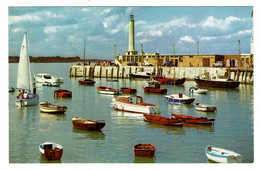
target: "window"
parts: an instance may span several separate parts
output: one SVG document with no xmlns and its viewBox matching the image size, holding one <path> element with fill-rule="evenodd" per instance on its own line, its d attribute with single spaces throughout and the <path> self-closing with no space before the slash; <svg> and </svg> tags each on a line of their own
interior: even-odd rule
<svg viewBox="0 0 260 170">
<path fill-rule="evenodd" d="M 192 54 L 191 56 L 190 54 L 189 58 L 193 58 Z"/>
<path fill-rule="evenodd" d="M 183 62 L 183 56 L 179 56 L 179 62 Z"/>
</svg>

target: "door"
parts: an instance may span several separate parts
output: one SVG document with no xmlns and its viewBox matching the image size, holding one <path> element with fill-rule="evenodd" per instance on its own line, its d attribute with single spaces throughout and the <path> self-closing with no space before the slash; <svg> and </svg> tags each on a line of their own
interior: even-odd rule
<svg viewBox="0 0 260 170">
<path fill-rule="evenodd" d="M 203 67 L 210 67 L 210 58 L 203 58 Z"/>
</svg>

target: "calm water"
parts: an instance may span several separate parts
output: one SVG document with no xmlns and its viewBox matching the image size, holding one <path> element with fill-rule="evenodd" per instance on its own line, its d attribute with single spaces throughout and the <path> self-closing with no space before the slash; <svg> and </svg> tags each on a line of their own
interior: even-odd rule
<svg viewBox="0 0 260 170">
<path fill-rule="evenodd" d="M 54 99 L 53 95 L 53 91 L 59 88 L 41 86 L 41 84 L 37 84 L 37 91 L 41 101 L 47 101 L 59 105 L 66 105 L 68 109 L 65 114 L 55 115 L 40 112 L 39 105 L 23 108 L 19 108 L 15 106 L 16 93 L 9 93 L 9 159 L 10 163 L 47 163 L 40 155 L 38 148 L 40 144 L 46 141 L 52 141 L 61 144 L 64 148 L 63 156 L 61 160 L 55 162 L 70 163 L 163 163 L 208 163 L 204 149 L 209 143 L 214 146 L 221 147 L 235 151 L 243 155 L 243 162 L 250 163 L 254 162 L 254 146 L 253 135 L 254 131 L 253 118 L 253 85 L 245 85 L 241 84 L 238 89 L 209 89 L 208 95 L 194 95 L 196 99 L 195 102 L 217 105 L 218 111 L 215 113 L 208 113 L 198 112 L 193 105 L 182 105 L 170 104 L 164 99 L 164 95 L 160 95 L 144 94 L 142 87 L 146 84 L 146 81 L 120 80 L 117 82 L 107 82 L 106 79 L 95 79 L 96 83 L 95 86 L 82 86 L 78 85 L 78 79 L 74 78 L 69 78 L 69 68 L 71 64 L 44 64 L 31 64 L 33 74 L 44 72 L 50 73 L 57 77 L 64 77 L 64 83 L 59 87 L 70 90 L 74 93 L 72 99 Z M 196 125 L 192 125 L 180 127 L 170 127 L 148 123 L 143 121 L 143 117 L 137 114 L 115 111 L 110 107 L 111 100 L 114 96 L 97 94 L 96 85 L 108 86 L 115 88 L 119 88 L 126 83 L 129 86 L 137 89 L 137 94 L 143 96 L 145 102 L 157 104 L 160 106 L 161 115 L 170 117 L 171 113 L 177 113 L 195 116 L 205 116 L 216 119 L 215 126 Z M 73 116 L 94 120 L 105 120 L 107 123 L 102 132 L 92 132 L 77 130 L 73 128 L 71 120 Z M 154 158 L 149 158 L 135 157 L 132 146 L 139 143 L 153 143 L 157 148 Z M 9 64 L 9 87 L 16 87 L 16 80 L 18 64 Z M 188 81 L 182 86 L 176 86 L 176 92 L 182 92 L 188 95 L 188 90 L 189 86 L 195 85 L 195 81 Z M 173 93 L 173 86 L 166 86 L 169 94 Z"/>
</svg>

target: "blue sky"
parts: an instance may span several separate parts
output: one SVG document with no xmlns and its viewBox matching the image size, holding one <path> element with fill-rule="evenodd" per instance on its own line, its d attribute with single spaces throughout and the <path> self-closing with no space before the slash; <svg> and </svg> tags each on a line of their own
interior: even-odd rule
<svg viewBox="0 0 260 170">
<path fill-rule="evenodd" d="M 86 58 L 110 59 L 114 59 L 114 45 L 117 44 L 117 54 L 124 54 L 128 47 L 128 22 L 130 13 L 134 14 L 135 24 L 135 49 L 140 52 L 142 43 L 145 52 L 151 53 L 158 52 L 161 54 L 173 54 L 173 43 L 175 43 L 176 50 L 176 54 L 197 54 L 197 49 L 196 45 L 199 40 L 199 48 L 200 54 L 238 54 L 238 39 L 241 43 L 241 53 L 250 53 L 250 39 L 252 36 L 252 21 L 251 14 L 253 7 L 249 6 L 239 7 L 149 7 L 114 7 L 108 6 L 106 7 L 9 7 L 8 23 L 9 37 L 9 56 L 18 56 L 19 54 L 24 32 L 27 32 L 29 44 L 29 54 L 32 56 L 60 56 L 65 57 L 78 56 L 83 57 L 83 52 L 84 40 L 86 40 Z"/>
</svg>

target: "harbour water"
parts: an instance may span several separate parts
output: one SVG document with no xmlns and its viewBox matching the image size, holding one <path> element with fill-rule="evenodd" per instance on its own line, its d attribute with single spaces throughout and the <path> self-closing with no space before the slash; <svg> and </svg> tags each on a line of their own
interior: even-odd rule
<svg viewBox="0 0 260 170">
<path fill-rule="evenodd" d="M 128 80 L 121 79 L 117 82 L 109 82 L 104 78 L 95 78 L 96 84 L 93 86 L 81 86 L 77 83 L 79 78 L 69 78 L 69 68 L 72 63 L 31 63 L 32 75 L 39 73 L 49 73 L 57 77 L 63 77 L 64 81 L 60 88 L 66 89 L 72 91 L 72 99 L 55 99 L 53 95 L 54 90 L 59 89 L 56 87 L 47 87 L 37 83 L 37 91 L 40 101 L 47 101 L 54 104 L 61 105 L 66 105 L 69 109 L 63 114 L 55 115 L 40 112 L 39 105 L 23 108 L 19 108 L 15 106 L 16 92 L 9 94 L 9 163 L 45 163 L 49 162 L 42 158 L 38 148 L 41 143 L 48 141 L 59 143 L 64 147 L 63 155 L 61 161 L 53 161 L 56 163 L 211 163 L 206 157 L 204 149 L 208 145 L 225 148 L 239 153 L 244 156 L 243 163 L 250 163 L 254 162 L 254 115 L 253 111 L 254 91 L 253 85 L 247 85 L 241 84 L 237 89 L 209 89 L 208 95 L 193 95 L 196 99 L 195 102 L 217 105 L 217 113 L 205 113 L 196 111 L 194 105 L 183 105 L 171 104 L 166 101 L 163 95 L 148 94 L 143 92 L 143 87 L 148 82 L 144 81 Z M 145 102 L 156 104 L 160 106 L 161 116 L 170 117 L 171 113 L 176 113 L 194 116 L 205 116 L 216 119 L 214 126 L 196 125 L 183 125 L 183 127 L 171 127 L 153 124 L 143 121 L 143 115 L 117 111 L 110 107 L 111 99 L 116 96 L 98 94 L 96 88 L 99 85 L 117 88 L 125 85 L 137 89 L 137 94 L 143 97 Z M 101 132 L 82 131 L 73 128 L 71 119 L 75 116 L 92 120 L 106 120 L 106 125 Z M 134 156 L 132 146 L 139 143 L 151 143 L 158 147 L 153 158 L 146 158 Z M 18 64 L 9 64 L 9 87 L 16 87 L 17 71 Z M 176 86 L 175 92 L 182 92 L 187 95 L 189 86 L 195 86 L 195 81 L 186 81 L 183 86 Z M 171 85 L 167 86 L 168 94 L 174 93 L 174 87 Z"/>
</svg>

